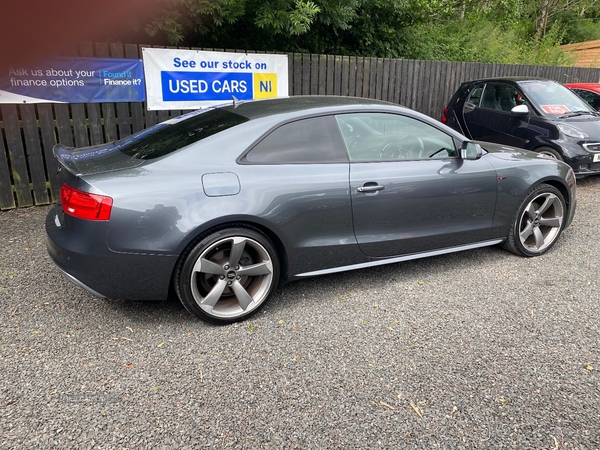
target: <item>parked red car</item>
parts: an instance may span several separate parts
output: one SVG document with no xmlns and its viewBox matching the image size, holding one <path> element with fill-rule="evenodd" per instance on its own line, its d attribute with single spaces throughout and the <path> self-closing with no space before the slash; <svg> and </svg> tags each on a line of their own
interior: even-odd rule
<svg viewBox="0 0 600 450">
<path fill-rule="evenodd" d="M 566 83 L 565 86 L 572 90 L 591 105 L 595 110 L 600 111 L 600 83 Z"/>
</svg>

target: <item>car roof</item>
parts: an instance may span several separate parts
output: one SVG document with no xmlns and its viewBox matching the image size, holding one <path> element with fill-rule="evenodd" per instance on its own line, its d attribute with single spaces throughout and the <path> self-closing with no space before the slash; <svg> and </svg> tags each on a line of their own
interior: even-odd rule
<svg viewBox="0 0 600 450">
<path fill-rule="evenodd" d="M 485 82 L 512 82 L 516 83 L 526 81 L 555 81 L 550 79 L 537 77 L 515 76 L 508 76 L 506 77 L 501 77 L 485 78 L 477 79 L 465 82 L 464 84 L 471 84 Z"/>
<path fill-rule="evenodd" d="M 399 105 L 383 101 L 371 99 L 355 97 L 329 96 L 295 96 L 291 97 L 238 102 L 232 105 L 222 106 L 224 110 L 243 116 L 249 119 L 253 119 L 276 115 L 300 112 L 318 111 L 322 112 L 335 111 L 355 107 L 358 109 L 367 107 L 400 107 Z"/>
</svg>

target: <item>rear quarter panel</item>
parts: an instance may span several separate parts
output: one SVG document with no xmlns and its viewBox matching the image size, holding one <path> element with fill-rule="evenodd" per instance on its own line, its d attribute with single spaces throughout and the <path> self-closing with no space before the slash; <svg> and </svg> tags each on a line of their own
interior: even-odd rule
<svg viewBox="0 0 600 450">
<path fill-rule="evenodd" d="M 290 274 L 365 261 L 365 257 L 358 251 L 353 231 L 348 178 L 349 163 L 324 164 L 240 165 L 235 160 L 259 134 L 248 129 L 237 138 L 230 136 L 226 139 L 216 136 L 181 150 L 159 161 L 109 177 L 90 180 L 94 186 L 114 199 L 113 207 L 108 233 L 108 245 L 113 252 L 178 255 L 199 236 L 218 226 L 242 223 L 251 224 L 265 231 L 279 246 L 291 253 L 289 270 Z M 202 183 L 204 173 L 235 173 L 239 182 L 239 193 L 235 195 L 207 196 Z"/>
</svg>

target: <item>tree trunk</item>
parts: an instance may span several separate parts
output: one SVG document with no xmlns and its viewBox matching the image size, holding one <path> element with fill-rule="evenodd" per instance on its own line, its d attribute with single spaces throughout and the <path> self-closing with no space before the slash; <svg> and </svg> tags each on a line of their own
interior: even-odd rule
<svg viewBox="0 0 600 450">
<path fill-rule="evenodd" d="M 542 40 L 546 33 L 549 22 L 550 9 L 557 6 L 557 2 L 550 0 L 540 0 L 540 8 L 537 16 L 535 25 L 536 29 L 534 37 L 535 41 L 538 42 Z"/>
</svg>

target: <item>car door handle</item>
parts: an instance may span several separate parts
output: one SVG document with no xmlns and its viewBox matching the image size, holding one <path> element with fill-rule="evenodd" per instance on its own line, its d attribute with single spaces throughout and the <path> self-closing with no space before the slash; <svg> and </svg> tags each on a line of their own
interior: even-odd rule
<svg viewBox="0 0 600 450">
<path fill-rule="evenodd" d="M 376 185 L 365 185 L 361 187 L 356 188 L 358 192 L 373 192 L 380 191 L 384 189 L 384 186 Z"/>
</svg>

